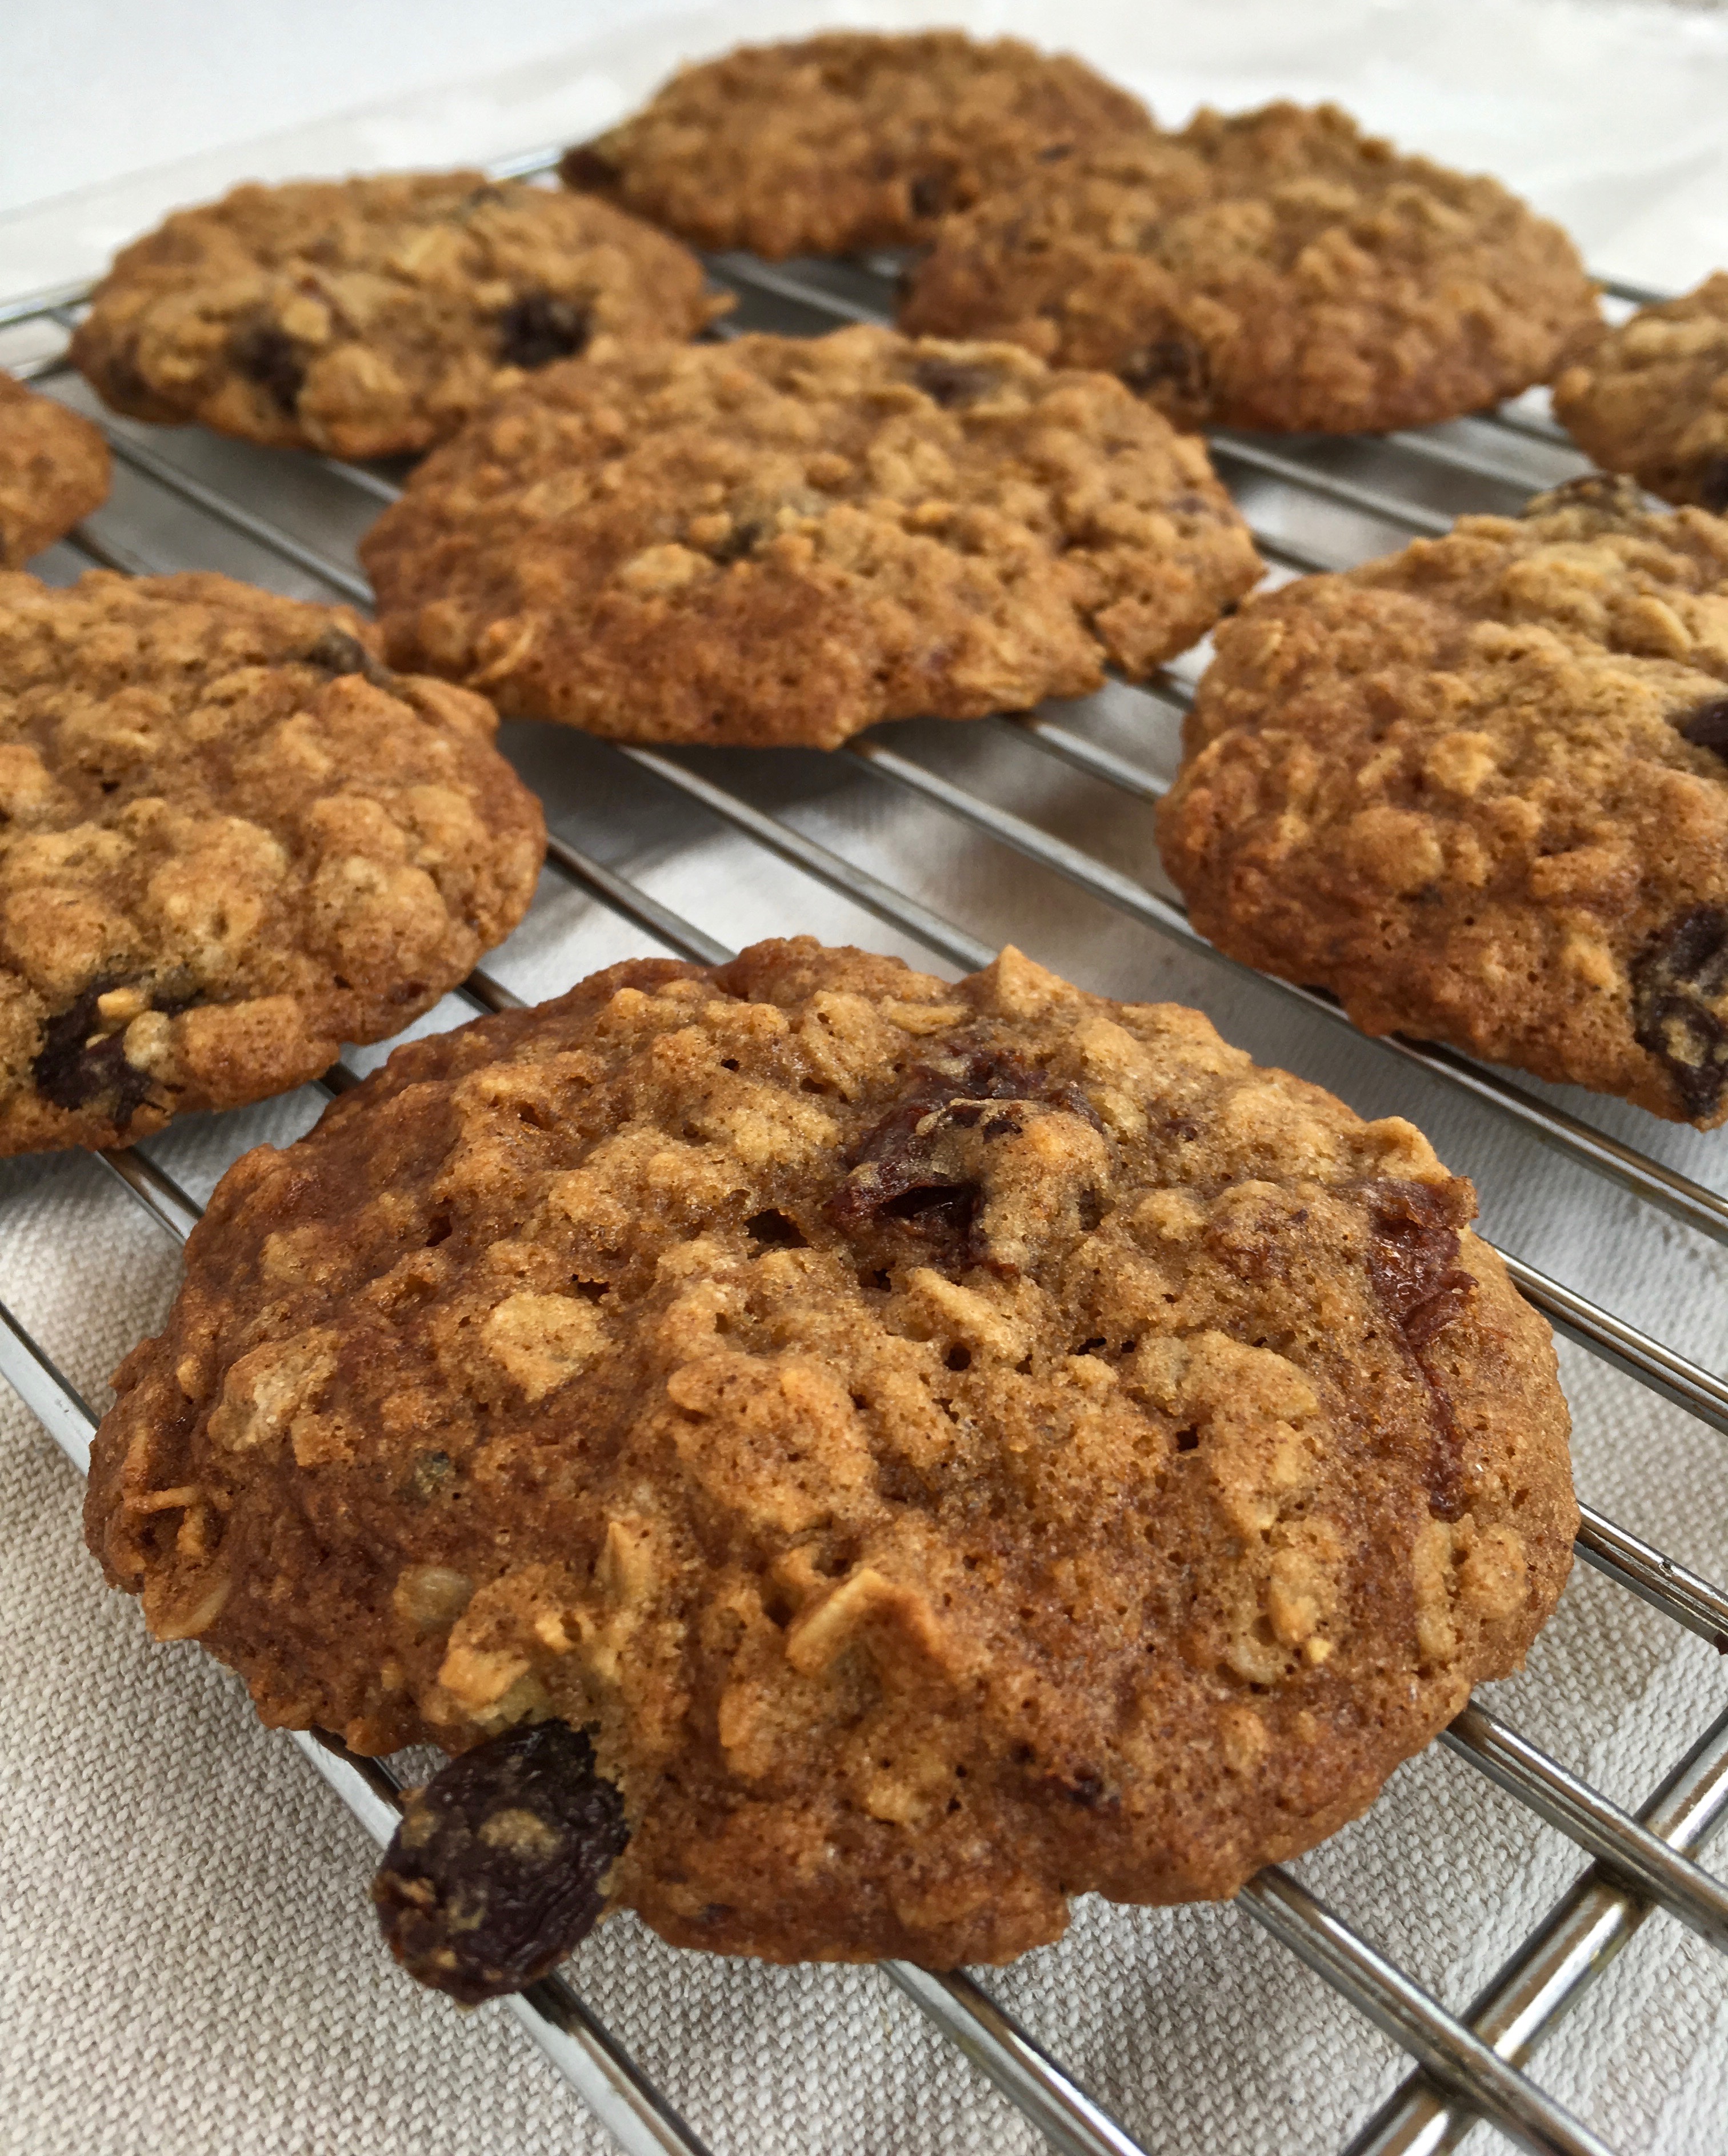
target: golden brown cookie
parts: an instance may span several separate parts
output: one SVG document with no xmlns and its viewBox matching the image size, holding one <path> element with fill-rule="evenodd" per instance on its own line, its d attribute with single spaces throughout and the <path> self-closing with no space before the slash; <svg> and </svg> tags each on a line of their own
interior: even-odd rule
<svg viewBox="0 0 1728 2156">
<path fill-rule="evenodd" d="M 393 661 L 479 686 L 507 710 L 630 740 L 832 747 L 879 719 L 922 715 L 967 719 L 1097 688 L 1107 659 L 1137 676 L 1196 640 L 1260 572 L 1251 539 L 1196 440 L 1181 438 L 1107 376 L 1052 372 L 1015 348 L 920 343 L 862 326 L 815 340 L 751 336 L 724 346 L 657 348 L 547 371 L 429 459 L 362 542 Z"/>
<path fill-rule="evenodd" d="M 294 1147 L 251 1152 L 226 1175 L 188 1247 L 186 1283 L 164 1332 L 127 1359 L 95 1445 L 87 1515 L 90 1541 L 163 1639 L 193 1638 L 244 1673 L 266 1722 L 331 1727 L 367 1752 L 425 1738 L 464 1755 L 542 1717 L 588 1732 L 630 1833 L 609 1891 L 674 1943 L 765 1958 L 998 1962 L 1061 1934 L 1076 1893 L 1152 1903 L 1230 1895 L 1263 1863 L 1301 1852 L 1365 1807 L 1388 1773 L 1459 1710 L 1476 1681 L 1516 1668 L 1565 1579 L 1576 1518 L 1551 1337 L 1468 1226 L 1474 1197 L 1404 1121 L 1365 1123 L 1331 1096 L 1229 1049 L 1196 1012 L 1084 994 L 1012 952 L 958 983 L 803 939 L 761 944 L 721 969 L 648 960 L 612 968 L 556 1001 L 406 1045 Z M 379 1885 L 399 1908 L 431 1840 L 487 1825 L 486 1791 L 450 1789 Z M 512 1799 L 509 1836 L 528 1856 L 567 1829 L 542 1802 Z"/>
<path fill-rule="evenodd" d="M 1642 308 L 1622 326 L 1604 334 L 1555 381 L 1553 398 L 1555 413 L 1593 461 L 1610 470 L 1633 474 L 1648 490 L 1675 503 L 1696 503 L 1714 512 L 1728 511 L 1728 273 L 1718 272 L 1684 297 Z"/>
<path fill-rule="evenodd" d="M 123 1144 L 158 1129 L 174 1112 L 252 1102 L 319 1075 L 345 1041 L 371 1042 L 396 1032 L 462 978 L 527 910 L 544 845 L 540 808 L 492 745 L 496 716 L 483 701 L 437 681 L 393 675 L 373 655 L 373 634 L 345 610 L 293 602 L 210 573 L 133 579 L 95 572 L 69 590 L 49 589 L 23 573 L 0 574 L 0 1154 L 61 1146 Z"/>
<path fill-rule="evenodd" d="M 51 398 L 35 393 L 0 368 L 0 569 L 16 569 L 67 532 L 107 498 L 111 480 L 110 451 L 99 430 L 85 418 Z"/>
<path fill-rule="evenodd" d="M 1567 236 L 1489 177 L 1463 176 L 1364 135 L 1340 109 L 1279 104 L 1237 116 L 1203 110 L 1181 133 L 1120 142 L 1051 167 L 948 223 L 911 284 L 900 325 L 919 334 L 1010 338 L 1055 364 L 1108 369 L 1182 424 L 1349 433 L 1420 425 L 1479 409 L 1550 376 L 1568 341 L 1597 320 L 1593 289 Z"/>
<path fill-rule="evenodd" d="M 481 405 L 552 360 L 609 351 L 618 341 L 689 337 L 730 303 L 705 293 L 701 264 L 675 241 L 603 203 L 471 171 L 239 187 L 215 203 L 180 212 L 120 254 L 74 338 L 70 356 L 113 408 L 147 420 L 193 420 L 255 441 L 363 458 L 419 450 L 452 433 Z"/>
<path fill-rule="evenodd" d="M 1335 990 L 1365 1031 L 1407 1033 L 1633 1101 L 1659 1115 L 1709 1127 L 1728 1117 L 1728 523 L 1695 510 L 1647 514 L 1632 483 L 1593 478 L 1535 499 L 1522 520 L 1479 516 L 1350 573 L 1305 578 L 1254 603 L 1222 631 L 1187 724 L 1182 774 L 1159 813 L 1163 859 L 1201 932 L 1233 957 L 1290 979 Z"/>
<path fill-rule="evenodd" d="M 981 44 L 953 30 L 907 35 L 832 33 L 798 42 L 744 48 L 681 71 L 638 113 L 590 143 L 568 151 L 559 169 L 568 185 L 605 197 L 707 249 L 747 248 L 771 259 L 928 240 L 943 217 L 1021 175 L 1115 135 L 1149 130 L 1151 119 L 1139 100 L 1071 57 L 1045 54 L 1011 38 Z"/>
</svg>

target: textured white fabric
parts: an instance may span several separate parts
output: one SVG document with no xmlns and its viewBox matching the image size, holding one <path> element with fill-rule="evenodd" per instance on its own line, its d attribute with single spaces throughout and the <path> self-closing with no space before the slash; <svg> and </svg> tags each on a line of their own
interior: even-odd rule
<svg viewBox="0 0 1728 2156">
<path fill-rule="evenodd" d="M 286 1743 L 257 1728 L 238 1684 L 192 1646 L 152 1647 L 131 1604 L 105 1591 L 80 1542 L 76 1478 L 4 1390 L 0 1394 L 0 2152 L 130 2156 L 537 2156 L 610 2145 L 498 2008 L 465 2016 L 389 1971 L 366 1906 L 370 1845 Z M 587 55 L 232 153 L 0 226 L 0 264 L 75 275 L 81 249 L 244 171 L 492 152 L 596 125 L 686 52 L 820 20 L 960 19 L 1072 44 L 1176 115 L 1195 97 L 1336 93 L 1422 148 L 1499 170 L 1575 224 L 1594 259 L 1633 277 L 1688 278 L 1728 255 L 1720 114 L 1728 104 L 1728 24 L 1718 17 L 1559 0 L 1427 8 L 1336 0 L 1119 10 L 1093 4 L 910 8 L 759 5 L 617 33 Z M 1198 1001 L 1236 1041 L 1336 1088 L 1365 1113 L 1409 1113 L 1481 1187 L 1485 1228 L 1505 1245 L 1720 1368 L 1728 1353 L 1728 1258 L 1379 1053 L 1194 958 L 839 764 L 765 758 L 754 770 L 803 826 L 949 916 L 1113 993 Z M 1372 2110 L 1403 2071 L 1395 2050 L 1235 1910 L 1127 1912 L 1085 1902 L 1067 1941 L 988 1979 L 999 1996 L 1152 2151 L 1324 2156 Z M 601 1928 L 572 1969 L 589 2002 L 720 2152 L 1031 2152 L 1039 2138 L 874 1971 L 762 1969 L 671 1952 L 626 1917 Z M 1577 1852 L 1452 1757 L 1434 1752 L 1402 1769 L 1374 1810 L 1298 1868 L 1340 1912 L 1449 2005 L 1463 2005 L 1581 1867 Z M 1537 2076 L 1622 2150 L 1688 2156 L 1728 2143 L 1728 1971 L 1688 1932 L 1654 1919 L 1539 2056 Z M 1493 1691 L 1493 1708 L 1621 1801 L 1638 1805 L 1728 1701 L 1719 1658 L 1596 1575 L 1580 1570 L 1524 1676 Z M 177 1268 L 172 1248 L 95 1163 L 64 1157 L 0 1166 L 0 1293 L 98 1406 L 108 1371 L 167 1307 Z M 792 927 L 921 955 L 878 923 L 733 839 L 689 843 L 598 793 L 604 759 L 578 740 L 512 727 L 510 742 L 567 829 L 627 862 L 658 895 L 733 945 Z M 1592 1503 L 1711 1576 L 1728 1574 L 1725 1441 L 1570 1348 L 1579 1488 Z M 1137 875 L 1149 875 L 1146 812 L 982 730 L 924 730 L 918 753 Z M 522 993 L 548 993 L 643 939 L 552 886 L 496 969 Z M 304 1129 L 316 1105 L 302 1096 L 158 1140 L 152 1150 L 199 1197 L 241 1145 Z M 1723 1188 L 1728 1147 L 1574 1095 L 1571 1107 Z M 1168 737 L 1132 750 L 1169 759 Z"/>
</svg>

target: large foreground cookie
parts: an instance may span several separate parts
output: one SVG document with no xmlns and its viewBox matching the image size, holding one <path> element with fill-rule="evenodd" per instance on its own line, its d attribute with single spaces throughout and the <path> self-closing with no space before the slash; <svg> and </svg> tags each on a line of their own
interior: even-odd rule
<svg viewBox="0 0 1728 2156">
<path fill-rule="evenodd" d="M 1289 979 L 1334 989 L 1365 1031 L 1402 1031 L 1629 1099 L 1659 1115 L 1709 1127 L 1728 1115 L 1728 526 L 1698 510 L 1648 515 L 1632 483 L 1594 479 L 1539 497 L 1521 521 L 1479 516 L 1350 573 L 1305 578 L 1257 602 L 1223 630 L 1186 726 L 1185 765 L 1158 823 L 1165 862 L 1203 932 L 1232 955 Z"/>
<path fill-rule="evenodd" d="M 127 1359 L 96 1445 L 87 1508 L 90 1541 L 162 1638 L 195 1637 L 244 1674 L 266 1722 L 330 1727 L 366 1751 L 425 1738 L 463 1753 L 544 1716 L 588 1730 L 630 1834 L 609 1891 L 675 1943 L 766 1957 L 998 1961 L 1060 1934 L 1077 1892 L 1149 1903 L 1232 1894 L 1260 1864 L 1304 1851 L 1355 1814 L 1485 1678 L 1515 1668 L 1561 1589 L 1576 1517 L 1550 1336 L 1467 1226 L 1474 1199 L 1407 1122 L 1364 1123 L 1332 1096 L 1229 1049 L 1195 1012 L 1085 995 L 1013 952 L 954 985 L 807 940 L 763 944 L 714 972 L 663 960 L 616 966 L 554 1002 L 407 1045 L 295 1147 L 251 1152 L 225 1177 L 188 1248 L 186 1283 L 164 1333 Z M 431 1841 L 487 1828 L 482 1793 L 448 1790 L 379 1882 L 399 1911 Z M 507 1803 L 495 1837 L 529 1852 L 563 1830 L 530 1795 Z M 505 1746 L 515 1786 L 542 1768 Z"/>
<path fill-rule="evenodd" d="M 32 392 L 0 368 L 0 569 L 16 569 L 64 535 L 106 499 L 111 482 L 111 454 L 99 430 L 85 418 L 51 398 Z"/>
<path fill-rule="evenodd" d="M 1182 133 L 1122 143 L 1054 167 L 948 223 L 913 282 L 900 322 L 916 333 L 1011 338 L 1056 364 L 1110 369 L 1185 427 L 1207 423 L 1263 429 L 1348 432 L 1419 425 L 1479 409 L 1550 376 L 1568 339 L 1597 320 L 1593 290 L 1567 237 L 1490 178 L 1461 175 L 1364 136 L 1339 109 L 1278 104 L 1239 116 L 1202 111 Z"/>
<path fill-rule="evenodd" d="M 120 254 L 73 341 L 70 356 L 114 408 L 152 421 L 198 419 L 219 431 L 270 444 L 305 446 L 356 458 L 417 451 L 454 432 L 477 407 L 552 360 L 609 349 L 614 339 L 685 338 L 699 331 L 725 303 L 705 295 L 701 265 L 676 242 L 603 203 L 467 171 L 237 187 L 217 203 L 180 212 Z"/>
<path fill-rule="evenodd" d="M 954 31 L 905 35 L 832 33 L 796 43 L 746 48 L 681 71 L 642 110 L 591 143 L 568 151 L 560 170 L 570 186 L 596 192 L 707 248 L 748 248 L 770 259 L 928 240 L 942 217 L 1016 177 L 1114 135 L 1149 130 L 1151 119 L 1138 100 L 1071 57 L 1046 55 L 1013 38 L 980 44 Z"/>
<path fill-rule="evenodd" d="M 1640 309 L 1624 325 L 1607 333 L 1555 381 L 1555 413 L 1593 460 L 1609 470 L 1633 474 L 1643 486 L 1675 503 L 1697 503 L 1715 512 L 1728 511 L 1728 273 L 1718 272 L 1684 297 Z"/>
<path fill-rule="evenodd" d="M 544 840 L 539 807 L 491 745 L 496 716 L 483 701 L 444 685 L 388 674 L 347 611 L 292 602 L 210 573 L 133 580 L 100 572 L 57 591 L 21 574 L 0 575 L 0 1153 L 73 1144 L 121 1144 L 158 1129 L 175 1111 L 239 1106 L 308 1080 L 333 1062 L 340 1044 L 386 1037 L 435 1002 L 517 922 L 531 899 Z"/>
<path fill-rule="evenodd" d="M 429 458 L 362 542 L 393 660 L 480 686 L 508 710 L 630 740 L 832 746 L 879 719 L 919 715 L 969 718 L 1096 688 L 1107 658 L 1137 675 L 1196 640 L 1259 572 L 1252 541 L 1196 440 L 1179 437 L 1106 376 L 1052 372 L 1015 348 L 913 343 L 887 330 L 856 328 L 815 340 L 753 336 L 723 346 L 666 347 L 548 371 Z"/>
</svg>

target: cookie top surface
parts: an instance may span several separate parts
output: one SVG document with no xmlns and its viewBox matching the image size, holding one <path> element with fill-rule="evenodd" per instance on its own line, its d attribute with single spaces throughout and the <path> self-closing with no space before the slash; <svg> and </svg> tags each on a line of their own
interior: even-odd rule
<svg viewBox="0 0 1728 2156">
<path fill-rule="evenodd" d="M 956 984 L 805 940 L 759 945 L 722 970 L 635 961 L 544 1005 L 406 1045 L 294 1147 L 251 1152 L 226 1176 L 188 1248 L 186 1283 L 164 1334 L 128 1359 L 95 1448 L 87 1514 L 91 1542 L 162 1637 L 195 1637 L 244 1673 L 267 1722 L 335 1728 L 363 1750 L 428 1737 L 457 1752 L 540 1713 L 588 1728 L 632 1828 L 614 1893 L 674 1942 L 768 1957 L 999 1960 L 1061 1933 L 1072 1893 L 1154 1902 L 1231 1894 L 1261 1863 L 1305 1849 L 1367 1804 L 1387 1772 L 1456 1712 L 1474 1680 L 1513 1668 L 1558 1594 L 1574 1531 L 1562 1404 L 1545 1327 L 1466 1227 L 1474 1199 L 1405 1122 L 1363 1122 L 1329 1095 L 1232 1050 L 1195 1012 L 1085 995 L 1013 952 Z"/>
<path fill-rule="evenodd" d="M 1461 175 L 1366 136 L 1339 109 L 1278 104 L 1237 116 L 1203 110 L 1182 132 L 1120 143 L 1053 167 L 948 223 L 910 285 L 901 326 L 923 334 L 1008 337 L 1055 363 L 1112 370 L 1181 424 L 1343 432 L 1417 425 L 1478 409 L 1549 377 L 1567 339 L 1596 318 L 1593 290 L 1567 237 L 1490 178 Z"/>
<path fill-rule="evenodd" d="M 570 186 L 595 191 L 705 248 L 746 248 L 767 257 L 842 254 L 869 246 L 923 242 L 933 236 L 940 218 L 1025 172 L 1113 135 L 1148 130 L 1151 119 L 1139 102 L 1072 57 L 1045 54 L 1013 38 L 980 44 L 955 31 L 900 36 L 835 33 L 795 43 L 745 48 L 681 71 L 638 113 L 594 141 L 568 151 L 560 170 Z"/>
<path fill-rule="evenodd" d="M 539 808 L 492 745 L 496 716 L 483 701 L 440 682 L 390 675 L 371 654 L 372 633 L 344 610 L 290 601 L 211 573 L 134 579 L 95 572 L 64 591 L 18 573 L 0 576 L 0 1153 L 75 1144 L 124 1143 L 160 1127 L 176 1110 L 232 1106 L 289 1088 L 327 1069 L 342 1042 L 382 1039 L 428 1008 L 517 923 L 532 896 L 544 841 Z"/>
<path fill-rule="evenodd" d="M 1097 687 L 1106 658 L 1136 675 L 1195 641 L 1259 573 L 1252 542 L 1196 440 L 1180 437 L 1108 376 L 1052 372 L 1016 348 L 920 343 L 862 326 L 815 340 L 750 336 L 723 346 L 661 347 L 548 370 L 429 459 L 362 542 L 393 660 L 480 686 L 507 710 L 630 740 L 833 746 L 876 720 L 926 714 L 964 719 Z"/>
<path fill-rule="evenodd" d="M 362 457 L 417 451 L 454 432 L 480 405 L 553 360 L 609 350 L 615 341 L 693 336 L 726 304 L 705 294 L 702 266 L 676 242 L 599 202 L 469 171 L 239 187 L 216 203 L 179 212 L 119 254 L 73 340 L 70 356 L 112 408 L 148 420 L 193 420 L 255 441 Z"/>
<path fill-rule="evenodd" d="M 1695 503 L 1715 513 L 1728 511 L 1728 273 L 1717 272 L 1689 295 L 1641 309 L 1621 326 L 1607 331 L 1556 379 L 1553 395 L 1555 413 L 1593 460 L 1608 470 L 1632 474 L 1648 490 L 1674 503 Z"/>
<path fill-rule="evenodd" d="M 1203 932 L 1234 957 L 1300 983 L 1333 988 L 1362 1028 L 1446 1040 L 1483 1056 L 1626 1097 L 1661 1116 L 1711 1126 L 1728 1111 L 1728 523 L 1695 510 L 1647 514 L 1632 483 L 1594 479 L 1539 497 L 1524 519 L 1462 519 L 1452 532 L 1346 574 L 1309 578 L 1254 602 L 1223 630 L 1188 721 L 1184 770 L 1159 815 L 1163 858 Z"/>
<path fill-rule="evenodd" d="M 16 569 L 64 535 L 106 499 L 111 480 L 111 455 L 100 433 L 90 421 L 54 399 L 32 391 L 0 368 L 0 569 Z"/>
</svg>

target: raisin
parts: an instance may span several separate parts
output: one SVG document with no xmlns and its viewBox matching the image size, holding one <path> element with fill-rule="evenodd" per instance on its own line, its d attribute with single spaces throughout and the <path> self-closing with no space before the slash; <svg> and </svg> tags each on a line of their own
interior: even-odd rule
<svg viewBox="0 0 1728 2156">
<path fill-rule="evenodd" d="M 966 408 L 1000 390 L 1002 378 L 997 369 L 939 358 L 919 362 L 913 370 L 913 382 L 942 408 Z"/>
<path fill-rule="evenodd" d="M 1705 701 L 1687 711 L 1677 723 L 1677 732 L 1689 743 L 1713 752 L 1728 762 L 1728 697 Z"/>
<path fill-rule="evenodd" d="M 1697 1121 L 1716 1111 L 1728 1081 L 1728 908 L 1701 905 L 1685 912 L 1647 946 L 1632 968 L 1634 1039 L 1664 1066 L 1689 1117 Z"/>
<path fill-rule="evenodd" d="M 1185 403 L 1205 403 L 1211 391 L 1210 357 L 1205 347 L 1182 336 L 1169 335 L 1151 341 L 1130 354 L 1116 369 L 1125 385 L 1140 394 L 1171 393 Z"/>
<path fill-rule="evenodd" d="M 941 216 L 950 203 L 953 187 L 953 176 L 946 172 L 933 172 L 913 177 L 909 184 L 908 197 L 913 216 L 920 218 L 933 218 Z"/>
<path fill-rule="evenodd" d="M 940 1245 L 953 1262 L 990 1263 L 977 1224 L 983 1193 L 975 1175 L 958 1170 L 954 1156 L 954 1133 L 976 1130 L 985 1145 L 1021 1132 L 1024 1126 L 1012 1103 L 1035 1101 L 1079 1116 L 1098 1130 L 1103 1127 L 1084 1096 L 1011 1050 L 987 1049 L 959 1052 L 939 1064 L 914 1066 L 899 1099 L 851 1150 L 848 1178 L 824 1209 L 841 1231 L 853 1235 L 883 1219 Z"/>
<path fill-rule="evenodd" d="M 543 290 L 524 294 L 503 310 L 499 318 L 501 360 L 502 363 L 527 370 L 537 369 L 558 359 L 579 355 L 588 344 L 593 330 L 589 310 L 579 302 L 559 297 Z"/>
<path fill-rule="evenodd" d="M 611 186 L 619 177 L 618 168 L 589 146 L 578 145 L 567 149 L 558 165 L 559 176 L 565 184 L 578 191 L 603 189 Z"/>
<path fill-rule="evenodd" d="M 1728 512 L 1728 454 L 1717 454 L 1706 460 L 1695 470 L 1692 476 L 1694 487 L 1699 504 L 1713 513 Z"/>
<path fill-rule="evenodd" d="M 777 1209 L 767 1209 L 756 1214 L 745 1223 L 746 1232 L 760 1250 L 807 1248 L 807 1240 L 794 1219 Z"/>
<path fill-rule="evenodd" d="M 229 338 L 228 351 L 232 362 L 240 372 L 267 390 L 283 413 L 292 416 L 306 378 L 306 367 L 293 339 L 269 319 L 258 319 L 237 327 Z"/>
<path fill-rule="evenodd" d="M 1075 145 L 1065 142 L 1048 144 L 1036 153 L 1036 162 L 1048 163 L 1061 161 L 1073 154 Z"/>
<path fill-rule="evenodd" d="M 522 1989 L 551 1971 L 591 1929 L 604 1907 L 603 1878 L 629 1840 L 619 1791 L 598 1774 L 587 1736 L 554 1719 L 512 1729 L 451 1761 L 409 1799 L 371 1890 L 384 1938 L 396 1959 L 418 1980 L 470 2005 Z"/>
<path fill-rule="evenodd" d="M 337 677 L 357 673 L 377 687 L 392 688 L 397 678 L 379 663 L 357 637 L 333 625 L 323 631 L 312 645 L 298 655 L 299 660 Z"/>
<path fill-rule="evenodd" d="M 734 521 L 732 530 L 723 538 L 711 544 L 702 550 L 717 564 L 724 565 L 748 557 L 764 538 L 770 536 L 774 527 L 764 519 L 743 519 Z"/>
<path fill-rule="evenodd" d="M 43 1045 L 31 1065 L 35 1089 L 44 1099 L 72 1111 L 100 1101 L 116 1127 L 125 1130 L 136 1110 L 149 1099 L 155 1081 L 125 1058 L 123 1025 L 96 1040 L 102 1023 L 97 1006 L 101 996 L 126 983 L 105 978 L 90 986 L 69 1009 L 46 1021 Z M 154 1001 L 152 1007 L 172 1017 L 190 1007 L 196 998 Z"/>
<path fill-rule="evenodd" d="M 1459 1241 L 1443 1195 L 1427 1184 L 1406 1180 L 1381 1179 L 1365 1186 L 1371 1209 L 1371 1238 L 1368 1255 L 1369 1278 L 1428 1389 L 1433 1409 L 1433 1443 L 1427 1478 L 1430 1510 L 1437 1518 L 1457 1519 L 1464 1509 L 1460 1445 L 1450 1398 L 1420 1351 L 1466 1311 L 1477 1291 L 1473 1277 L 1458 1264 Z"/>
</svg>

